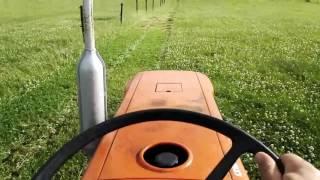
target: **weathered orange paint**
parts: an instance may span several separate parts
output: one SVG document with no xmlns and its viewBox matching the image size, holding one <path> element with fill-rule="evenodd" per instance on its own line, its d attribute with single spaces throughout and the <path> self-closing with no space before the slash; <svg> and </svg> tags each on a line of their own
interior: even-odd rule
<svg viewBox="0 0 320 180">
<path fill-rule="evenodd" d="M 124 128 L 103 137 L 83 177 L 84 180 L 101 179 L 205 179 L 212 170 L 231 147 L 231 142 L 227 137 L 199 126 L 180 122 L 158 121 L 160 122 L 142 123 Z M 214 91 L 210 80 L 204 75 L 200 73 L 188 71 L 149 71 L 138 73 L 130 82 L 126 88 L 126 93 L 121 105 L 116 114 L 119 115 L 139 110 L 159 108 L 176 108 L 190 110 L 210 115 L 218 118 L 222 118 L 213 96 Z M 154 167 L 148 164 L 141 159 L 141 153 L 149 146 L 160 143 L 167 143 L 165 142 L 178 144 L 187 148 L 191 153 L 191 159 L 180 167 L 163 169 Z M 234 166 L 226 176 L 224 180 L 245 180 L 249 179 L 240 159 Z"/>
</svg>

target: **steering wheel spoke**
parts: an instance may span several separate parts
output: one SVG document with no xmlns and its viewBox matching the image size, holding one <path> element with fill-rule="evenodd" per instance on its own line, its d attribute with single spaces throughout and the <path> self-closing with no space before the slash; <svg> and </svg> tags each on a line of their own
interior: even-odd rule
<svg viewBox="0 0 320 180">
<path fill-rule="evenodd" d="M 212 180 L 223 179 L 236 161 L 239 157 L 243 154 L 241 146 L 237 144 L 233 144 L 231 148 L 224 157 L 218 164 L 214 169 L 209 175 L 207 178 L 208 180 Z"/>
</svg>

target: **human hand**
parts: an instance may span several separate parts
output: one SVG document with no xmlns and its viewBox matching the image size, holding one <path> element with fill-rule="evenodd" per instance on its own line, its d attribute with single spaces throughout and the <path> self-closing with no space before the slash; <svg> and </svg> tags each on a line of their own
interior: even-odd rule
<svg viewBox="0 0 320 180">
<path fill-rule="evenodd" d="M 283 176 L 280 172 L 275 162 L 270 156 L 265 153 L 261 152 L 260 152 L 255 155 L 255 159 L 258 165 L 259 170 L 261 174 L 263 180 L 305 180 L 303 179 L 310 180 L 320 180 L 320 171 L 317 169 L 311 164 L 300 157 L 294 154 L 285 154 L 280 157 L 280 158 L 284 165 L 285 169 Z"/>
</svg>

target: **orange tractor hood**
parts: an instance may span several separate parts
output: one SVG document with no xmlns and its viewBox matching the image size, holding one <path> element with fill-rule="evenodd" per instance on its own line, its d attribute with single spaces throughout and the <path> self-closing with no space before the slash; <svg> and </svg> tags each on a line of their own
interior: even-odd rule
<svg viewBox="0 0 320 180">
<path fill-rule="evenodd" d="M 104 136 L 101 141 L 84 174 L 83 179 L 87 180 L 102 179 L 205 179 L 228 151 L 231 146 L 231 142 L 227 137 L 205 128 L 190 124 L 178 122 L 166 121 L 159 121 L 137 124 L 123 128 Z M 184 109 L 202 113 L 219 118 L 221 117 L 213 96 L 213 87 L 209 79 L 204 75 L 200 73 L 188 71 L 150 71 L 139 73 L 127 84 L 125 96 L 116 114 L 117 116 L 130 112 L 147 109 L 164 108 Z M 243 166 L 239 159 L 229 172 L 224 179 L 240 180 L 249 179 Z M 169 150 L 178 155 L 174 156 L 165 152 Z M 155 164 L 151 163 L 154 161 L 158 162 Z M 176 164 L 171 166 L 171 163 Z"/>
</svg>

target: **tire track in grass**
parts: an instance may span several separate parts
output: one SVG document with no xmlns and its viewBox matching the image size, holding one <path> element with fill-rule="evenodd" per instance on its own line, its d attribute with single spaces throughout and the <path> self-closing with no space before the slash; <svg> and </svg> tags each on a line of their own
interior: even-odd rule
<svg viewBox="0 0 320 180">
<path fill-rule="evenodd" d="M 126 48 L 123 53 L 118 56 L 119 57 L 114 60 L 112 59 L 109 63 L 109 64 L 112 68 L 109 71 L 110 73 L 116 68 L 125 62 L 126 59 L 130 58 L 131 55 L 141 43 L 145 38 L 146 34 L 146 30 L 137 40 Z"/>
<path fill-rule="evenodd" d="M 175 16 L 179 6 L 179 4 L 177 4 L 175 8 L 172 10 L 167 18 L 166 23 L 165 21 L 164 27 L 166 34 L 166 39 L 162 46 L 160 53 L 159 59 L 157 65 L 158 69 L 162 69 L 162 62 L 165 61 L 167 53 L 168 53 L 169 46 L 168 45 L 172 35 L 172 29 L 174 24 Z"/>
<path fill-rule="evenodd" d="M 147 31 L 144 31 L 144 36 L 139 44 L 136 48 L 134 52 L 131 53 L 120 66 L 116 66 L 112 71 L 109 71 L 109 76 L 110 82 L 108 90 L 109 95 L 108 104 L 109 110 L 108 108 L 109 115 L 113 115 L 117 109 L 117 108 L 122 100 L 124 90 L 127 83 L 137 73 L 143 71 L 159 69 L 157 65 L 159 58 L 162 45 L 165 41 L 166 35 L 161 29 L 161 25 L 162 21 L 155 24 L 150 24 Z"/>
</svg>

